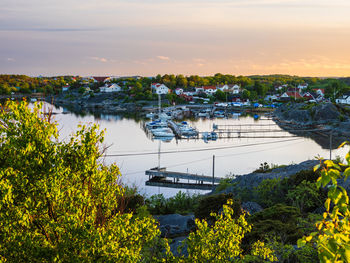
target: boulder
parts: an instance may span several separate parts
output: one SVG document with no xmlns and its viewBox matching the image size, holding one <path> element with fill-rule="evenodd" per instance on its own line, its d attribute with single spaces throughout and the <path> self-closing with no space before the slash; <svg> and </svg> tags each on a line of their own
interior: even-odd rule
<svg viewBox="0 0 350 263">
<path fill-rule="evenodd" d="M 184 216 L 177 214 L 170 214 L 168 215 L 163 215 L 155 216 L 155 218 L 159 223 L 159 227 L 161 232 L 161 236 L 169 238 L 182 236 L 186 235 L 192 230 L 195 228 L 194 215 L 188 215 Z"/>
</svg>

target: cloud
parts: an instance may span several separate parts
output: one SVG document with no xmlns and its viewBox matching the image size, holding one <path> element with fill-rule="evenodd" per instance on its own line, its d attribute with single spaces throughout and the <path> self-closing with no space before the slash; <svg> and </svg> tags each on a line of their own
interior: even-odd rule
<svg viewBox="0 0 350 263">
<path fill-rule="evenodd" d="M 101 62 L 105 63 L 108 62 L 108 59 L 101 57 L 89 57 L 89 59 Z"/>
<path fill-rule="evenodd" d="M 16 61 L 15 60 L 14 58 L 7 58 L 7 61 L 12 62 Z"/>
<path fill-rule="evenodd" d="M 163 60 L 170 60 L 170 58 L 166 56 L 157 56 L 158 59 Z"/>
</svg>

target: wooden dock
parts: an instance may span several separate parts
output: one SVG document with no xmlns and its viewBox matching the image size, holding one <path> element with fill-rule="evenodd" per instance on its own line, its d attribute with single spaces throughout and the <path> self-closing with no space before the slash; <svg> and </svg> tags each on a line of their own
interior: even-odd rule
<svg viewBox="0 0 350 263">
<path fill-rule="evenodd" d="M 215 177 L 195 174 L 175 172 L 171 171 L 166 171 L 165 167 L 160 169 L 154 168 L 149 170 L 145 171 L 145 175 L 149 175 L 149 179 L 150 180 L 146 181 L 146 185 L 151 186 L 155 186 L 175 188 L 193 189 L 204 190 L 210 190 L 220 182 L 222 178 Z M 188 182 L 180 182 L 180 178 L 182 180 L 188 180 Z M 173 178 L 173 180 L 167 180 L 167 178 Z M 204 182 L 210 182 L 205 184 Z"/>
</svg>

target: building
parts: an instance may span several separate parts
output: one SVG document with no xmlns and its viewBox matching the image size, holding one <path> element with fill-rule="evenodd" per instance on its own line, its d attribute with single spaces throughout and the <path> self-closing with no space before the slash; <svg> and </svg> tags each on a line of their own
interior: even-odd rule
<svg viewBox="0 0 350 263">
<path fill-rule="evenodd" d="M 169 89 L 166 85 L 158 83 L 152 83 L 151 86 L 153 93 L 161 95 L 166 94 L 168 94 L 170 90 Z"/>
<path fill-rule="evenodd" d="M 178 95 L 183 94 L 183 92 L 184 92 L 182 88 L 176 88 L 175 90 L 175 94 Z"/>
<path fill-rule="evenodd" d="M 94 76 L 90 78 L 95 82 L 93 83 L 103 82 L 105 83 L 110 81 L 111 80 L 110 77 L 98 77 Z"/>
<path fill-rule="evenodd" d="M 336 98 L 336 103 L 339 104 L 345 104 L 350 105 L 350 92 L 345 93 L 342 97 L 341 97 L 337 99 Z"/>
<path fill-rule="evenodd" d="M 300 90 L 303 90 L 307 88 L 308 86 L 308 84 L 306 83 L 302 84 L 299 84 L 297 88 Z"/>
<path fill-rule="evenodd" d="M 105 84 L 104 86 L 100 87 L 100 92 L 103 93 L 119 92 L 121 91 L 121 87 L 118 84 L 114 83 L 112 84 Z"/>
</svg>

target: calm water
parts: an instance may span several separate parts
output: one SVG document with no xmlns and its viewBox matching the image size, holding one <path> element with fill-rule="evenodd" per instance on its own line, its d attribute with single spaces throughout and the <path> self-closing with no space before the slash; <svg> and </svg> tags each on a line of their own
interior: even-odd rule
<svg viewBox="0 0 350 263">
<path fill-rule="evenodd" d="M 178 141 L 174 139 L 170 142 L 162 142 L 150 139 L 142 128 L 142 122 L 114 115 L 90 115 L 80 116 L 73 113 L 62 114 L 64 108 L 54 108 L 55 118 L 59 125 L 60 138 L 65 139 L 76 130 L 79 123 L 98 123 L 102 129 L 106 129 L 105 145 L 109 147 L 107 151 L 107 155 L 115 155 L 104 158 L 107 164 L 114 162 L 120 167 L 123 183 L 137 187 L 141 193 L 148 195 L 162 193 L 168 197 L 177 193 L 180 189 L 173 189 L 145 186 L 145 181 L 149 178 L 145 174 L 145 170 L 158 166 L 158 148 L 163 152 L 172 152 L 160 154 L 160 165 L 172 171 L 185 172 L 208 175 L 212 175 L 212 159 L 215 154 L 215 176 L 224 177 L 229 174 L 244 174 L 252 171 L 259 167 L 261 163 L 266 162 L 280 165 L 285 164 L 297 163 L 320 156 L 325 158 L 329 158 L 329 150 L 325 150 L 311 139 L 299 137 L 295 138 L 240 138 L 220 139 L 206 143 L 202 139 L 194 140 L 182 140 Z M 236 119 L 201 119 L 193 121 L 188 121 L 191 126 L 195 126 L 200 131 L 211 131 L 214 123 L 221 125 L 254 124 L 270 124 L 272 129 L 277 129 L 272 120 L 255 120 L 251 117 L 241 117 Z M 265 135 L 276 136 L 293 136 L 287 132 L 279 133 L 256 133 L 248 135 L 253 137 Z M 341 149 L 333 151 L 333 156 L 339 155 L 343 157 L 347 149 Z M 205 191 L 183 190 L 192 193 Z M 146 154 L 122 156 L 126 154 L 137 154 L 144 153 Z"/>
</svg>

